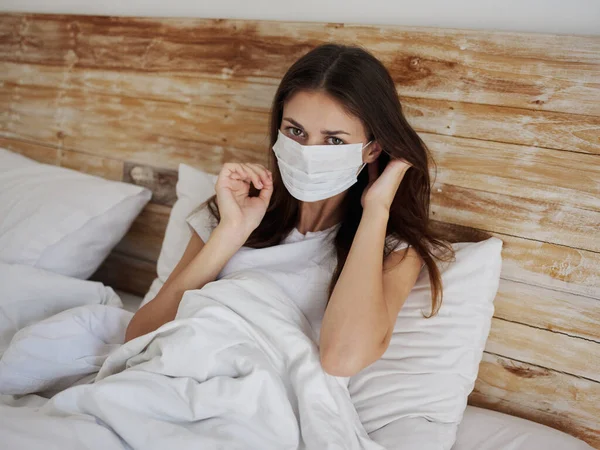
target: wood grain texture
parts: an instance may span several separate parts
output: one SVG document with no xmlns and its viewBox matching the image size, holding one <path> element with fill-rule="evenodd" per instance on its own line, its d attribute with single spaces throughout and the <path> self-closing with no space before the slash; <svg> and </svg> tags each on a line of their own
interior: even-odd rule
<svg viewBox="0 0 600 450">
<path fill-rule="evenodd" d="M 562 204 L 540 202 L 518 197 L 465 188 L 448 184 L 435 183 L 431 203 L 431 215 L 439 221 L 478 228 L 483 230 L 532 239 L 544 242 L 559 244 L 579 249 L 600 252 L 600 239 L 594 239 L 598 234 L 598 224 L 600 224 L 600 212 Z"/>
<path fill-rule="evenodd" d="M 121 181 L 123 177 L 123 161 L 91 155 L 81 153 L 76 151 L 64 150 L 35 143 L 0 137 L 0 148 L 4 148 L 21 154 L 29 158 L 42 163 L 56 165 L 112 180 Z"/>
<path fill-rule="evenodd" d="M 114 288 L 140 296 L 144 296 L 156 276 L 156 263 L 128 256 L 117 251 L 113 251 L 98 269 L 89 279 L 99 281 Z"/>
<path fill-rule="evenodd" d="M 600 253 L 593 252 L 522 238 L 479 230 L 474 228 L 441 222 L 434 220 L 432 224 L 434 229 L 440 232 L 450 240 L 454 242 L 478 242 L 492 236 L 499 238 L 503 241 L 502 258 L 503 256 L 502 273 L 503 278 L 528 284 L 545 287 L 556 290 L 585 296 L 600 300 Z"/>
<path fill-rule="evenodd" d="M 197 77 L 191 77 L 174 73 L 152 73 L 129 71 L 112 71 L 100 69 L 69 68 L 67 73 L 63 67 L 4 62 L 0 61 L 0 72 L 5 83 L 52 88 L 64 85 L 87 92 L 105 95 L 134 97 L 186 105 L 193 104 L 243 111 L 265 113 L 269 111 L 277 84 L 264 84 L 241 80 Z M 495 105 L 486 105 L 455 101 L 413 97 L 402 95 L 401 102 L 408 121 L 418 131 L 454 136 L 548 148 L 600 154 L 600 117 L 541 111 Z M 511 127 L 511 133 L 506 132 L 507 127 Z"/>
<path fill-rule="evenodd" d="M 505 279 L 501 279 L 498 293 L 494 301 L 495 310 L 494 314 L 496 318 L 532 326 L 539 329 L 574 337 L 590 340 L 600 344 L 600 304 L 600 300 L 579 295 L 569 294 L 564 292 Z M 597 347 L 591 347 L 593 351 L 598 352 Z"/>
<path fill-rule="evenodd" d="M 7 149 L 39 162 L 55 165 L 59 165 L 60 159 L 59 149 L 44 146 L 39 144 L 0 137 L 0 148 Z"/>
<path fill-rule="evenodd" d="M 600 87 L 599 63 L 600 45 L 598 38 L 577 36 L 528 35 L 524 46 L 524 34 L 514 33 L 389 26 L 372 27 L 358 25 L 231 20 L 124 18 L 88 16 L 43 16 L 17 14 L 7 15 L 0 25 L 0 33 L 6 37 L 0 42 L 0 59 L 5 61 L 97 69 L 113 69 L 149 72 L 161 72 L 200 73 L 226 79 L 234 77 L 260 82 L 279 80 L 291 63 L 317 44 L 330 41 L 354 44 L 358 42 L 368 48 L 388 66 L 403 95 L 485 104 L 499 104 L 537 110 L 559 111 L 578 114 L 600 115 L 600 106 L 596 101 Z"/>
<path fill-rule="evenodd" d="M 124 165 L 123 161 L 92 155 L 85 154 L 80 152 L 67 150 L 62 150 L 60 153 L 60 166 L 66 167 L 71 169 L 112 180 L 119 181 L 123 180 L 123 175 Z"/>
<path fill-rule="evenodd" d="M 588 340 L 501 319 L 494 318 L 486 346 L 486 351 L 520 361 L 526 361 L 531 364 L 561 372 L 567 373 L 593 381 L 600 382 L 600 358 L 590 357 L 599 353 L 597 341 Z M 573 355 L 587 355 L 587 357 L 573 358 Z"/>
<path fill-rule="evenodd" d="M 161 19 L 15 14 L 2 14 L 0 22 L 0 145 L 36 160 L 149 187 L 155 196 L 94 277 L 112 286 L 143 296 L 156 275 L 155 266 L 175 195 L 176 171 L 181 161 L 216 174 L 225 161 L 266 162 L 269 153 L 267 136 L 270 104 L 282 74 L 299 57 L 318 44 L 330 41 L 364 45 L 389 68 L 409 123 L 418 131 L 437 162 L 431 205 L 432 226 L 454 241 L 477 241 L 493 235 L 504 241 L 502 277 L 495 305 L 495 315 L 477 382 L 469 402 L 544 423 L 578 436 L 600 449 L 598 357 L 600 309 L 600 38 L 388 26 L 196 19 Z"/>
<path fill-rule="evenodd" d="M 600 212 L 600 156 L 579 154 L 518 145 L 444 136 L 427 133 L 419 133 L 433 154 L 437 169 L 430 174 L 437 182 L 469 189 L 497 194 L 508 195 L 512 198 L 522 198 L 541 203 L 561 204 Z"/>
<path fill-rule="evenodd" d="M 7 85 L 0 93 L 0 102 L 9 105 L 9 113 L 0 123 L 0 133 L 4 136 L 121 160 L 174 169 L 182 162 L 198 165 L 209 171 L 217 171 L 224 162 L 230 160 L 264 162 L 267 154 L 267 116 L 196 105 L 188 105 L 182 108 L 179 104 L 125 97 L 111 97 L 72 90 L 60 90 L 27 86 Z"/>
<path fill-rule="evenodd" d="M 597 232 L 600 221 L 600 172 L 597 155 L 579 155 L 574 163 L 571 153 L 463 139 L 426 134 L 434 152 L 441 160 L 439 178 L 453 184 L 439 184 L 434 191 L 432 213 L 437 220 L 458 224 L 468 224 L 481 229 L 565 245 L 585 250 L 600 251 L 600 240 L 588 239 Z M 5 135 L 40 142 L 47 145 L 89 152 L 107 158 L 121 158 L 140 163 L 150 163 L 156 166 L 175 166 L 180 160 L 196 165 L 200 160 L 207 171 L 216 171 L 224 161 L 237 159 L 265 163 L 268 150 L 266 131 L 268 123 L 267 115 L 230 112 L 224 109 L 194 106 L 184 110 L 177 105 L 130 98 L 106 98 L 70 90 L 54 95 L 51 89 L 35 89 L 25 86 L 14 86 L 19 92 L 20 103 L 11 106 L 12 118 L 0 124 Z M 45 105 L 61 104 L 54 120 Z M 26 110 L 36 111 L 36 115 L 26 114 Z M 570 201 L 574 193 L 578 200 Z"/>
<path fill-rule="evenodd" d="M 137 259 L 143 260 L 153 264 L 158 260 L 169 217 L 171 211 L 170 207 L 164 205 L 149 203 L 135 220 L 127 233 L 124 237 L 117 245 L 115 250 L 124 255 Z"/>
<path fill-rule="evenodd" d="M 484 407 L 538 422 L 560 430 L 569 430 L 569 433 L 586 441 L 595 448 L 600 448 L 600 441 L 597 409 L 600 402 L 600 384 L 596 382 L 486 352 L 484 353 L 474 390 L 469 397 L 469 404 Z"/>
</svg>

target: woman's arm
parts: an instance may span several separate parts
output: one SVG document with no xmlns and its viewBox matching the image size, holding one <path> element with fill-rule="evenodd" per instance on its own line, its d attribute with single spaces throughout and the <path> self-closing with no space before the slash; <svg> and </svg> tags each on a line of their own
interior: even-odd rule
<svg viewBox="0 0 600 450">
<path fill-rule="evenodd" d="M 137 311 L 127 327 L 125 338 L 125 342 L 155 330 L 164 324 L 174 319 L 184 292 L 193 289 L 199 289 L 208 283 L 215 280 L 218 274 L 230 258 L 244 244 L 244 236 L 236 236 L 235 230 L 229 230 L 221 226 L 217 226 L 206 243 L 194 232 L 181 259 L 155 298 Z"/>
<path fill-rule="evenodd" d="M 257 164 L 238 164 L 226 163 L 220 173 L 215 187 L 221 220 L 206 244 L 194 233 L 180 261 L 155 298 L 138 310 L 130 322 L 126 331 L 125 342 L 155 330 L 175 317 L 184 292 L 191 289 L 199 289 L 209 282 L 215 280 L 218 274 L 233 255 L 245 242 L 252 232 L 260 223 L 267 209 L 273 190 L 272 176 L 268 170 Z M 260 191 L 258 196 L 249 198 L 249 189 L 251 182 Z"/>
<path fill-rule="evenodd" d="M 406 169 L 396 163 L 380 177 L 381 183 L 370 192 L 372 200 L 365 196 L 363 215 L 347 259 L 328 304 L 321 327 L 320 342 L 321 363 L 325 371 L 335 376 L 352 376 L 381 357 L 389 345 L 398 313 L 415 283 L 422 265 L 422 260 L 413 248 L 392 253 L 383 261 L 383 251 L 391 202 Z M 406 251 L 406 258 L 402 259 Z"/>
<path fill-rule="evenodd" d="M 381 357 L 389 345 L 398 313 L 415 283 L 421 267 L 421 259 L 414 249 L 409 248 L 407 256 L 402 262 L 398 263 L 405 251 L 394 252 L 383 262 L 382 256 L 385 237 L 388 213 L 384 211 L 371 211 L 365 210 L 346 262 L 328 304 L 321 327 L 320 343 L 321 361 L 324 371 L 337 376 L 352 376 Z"/>
</svg>

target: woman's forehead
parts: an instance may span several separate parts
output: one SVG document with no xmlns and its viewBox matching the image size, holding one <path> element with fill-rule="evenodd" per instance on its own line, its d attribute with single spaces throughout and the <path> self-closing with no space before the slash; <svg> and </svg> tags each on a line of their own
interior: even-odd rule
<svg viewBox="0 0 600 450">
<path fill-rule="evenodd" d="M 321 130 L 342 130 L 354 136 L 359 136 L 364 134 L 362 123 L 357 117 L 349 114 L 339 102 L 331 96 L 321 91 L 301 91 L 288 98 L 284 104 L 283 117 L 292 119 L 301 125 L 309 133 L 321 133 Z"/>
</svg>

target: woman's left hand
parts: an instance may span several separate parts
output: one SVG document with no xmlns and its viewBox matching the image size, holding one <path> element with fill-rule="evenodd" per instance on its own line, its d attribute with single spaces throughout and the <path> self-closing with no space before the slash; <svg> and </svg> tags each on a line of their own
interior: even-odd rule
<svg viewBox="0 0 600 450">
<path fill-rule="evenodd" d="M 369 183 L 363 192 L 361 199 L 361 203 L 364 209 L 375 207 L 382 207 L 389 211 L 393 200 L 406 171 L 412 166 L 404 160 L 395 159 L 389 161 L 382 174 L 378 177 L 377 161 L 368 164 Z"/>
</svg>

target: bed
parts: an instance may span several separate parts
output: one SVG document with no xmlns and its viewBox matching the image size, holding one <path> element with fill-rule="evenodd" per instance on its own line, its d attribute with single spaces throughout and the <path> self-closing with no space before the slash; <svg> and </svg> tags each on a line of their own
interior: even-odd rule
<svg viewBox="0 0 600 450">
<path fill-rule="evenodd" d="M 171 210 L 177 198 L 178 165 L 182 162 L 214 174 L 225 161 L 264 162 L 268 106 L 281 75 L 296 58 L 318 43 L 329 41 L 362 43 L 391 69 L 406 116 L 432 151 L 438 165 L 431 210 L 436 227 L 458 242 L 500 238 L 504 244 L 502 271 L 491 328 L 469 403 L 457 434 L 454 450 L 548 448 L 600 448 L 600 327 L 600 231 L 600 41 L 597 37 L 552 35 L 390 26 L 222 20 L 134 18 L 25 14 L 0 15 L 1 104 L 7 105 L 1 120 L 0 146 L 38 161 L 146 188 L 153 196 L 92 278 L 114 288 L 129 311 L 134 311 L 156 276 L 156 267 Z M 431 434 L 428 421 L 414 418 L 403 425 L 415 435 L 415 448 L 424 448 L 423 437 Z M 377 431 L 382 441 L 397 438 L 398 428 L 389 439 L 385 427 Z"/>
</svg>

